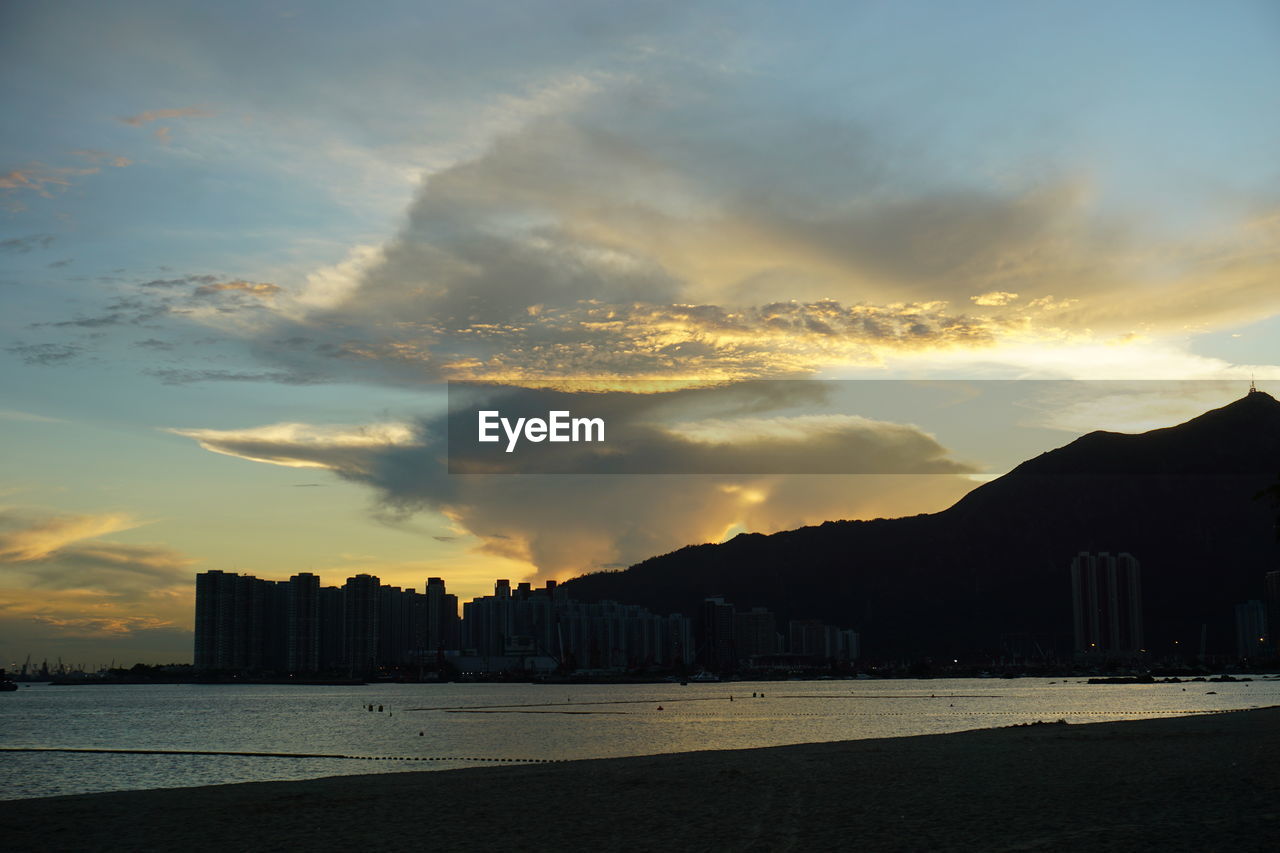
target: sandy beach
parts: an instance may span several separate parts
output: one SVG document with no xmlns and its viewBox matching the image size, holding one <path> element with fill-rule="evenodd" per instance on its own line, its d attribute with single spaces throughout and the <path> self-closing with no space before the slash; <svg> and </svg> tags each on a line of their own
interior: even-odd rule
<svg viewBox="0 0 1280 853">
<path fill-rule="evenodd" d="M 1273 849 L 1280 826 L 1280 707 L 1200 716 L 1081 725 L 1047 724 L 927 736 L 561 763 L 85 795 L 0 803 L 5 847 L 15 850 L 453 850 L 692 850 L 1051 851 L 1064 850 L 1257 851 Z"/>
</svg>

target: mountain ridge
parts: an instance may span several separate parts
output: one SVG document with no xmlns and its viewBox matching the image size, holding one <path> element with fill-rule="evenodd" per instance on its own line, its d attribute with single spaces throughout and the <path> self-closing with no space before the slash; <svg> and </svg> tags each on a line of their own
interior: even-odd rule
<svg viewBox="0 0 1280 853">
<path fill-rule="evenodd" d="M 587 574 L 566 582 L 571 595 L 587 600 L 610 599 L 644 604 L 656 610 L 695 613 L 702 598 L 718 593 L 739 606 L 769 606 L 781 619 L 815 618 L 863 632 L 865 652 L 875 658 L 1004 655 L 1024 640 L 1067 656 L 1071 646 L 1070 562 L 1078 551 L 1128 551 L 1142 561 L 1148 643 L 1156 653 L 1199 642 L 1203 625 L 1208 653 L 1233 653 L 1234 603 L 1261 596 L 1262 574 L 1280 568 L 1272 507 L 1254 497 L 1280 473 L 1280 402 L 1264 392 L 1256 392 L 1179 424 L 1135 434 L 1096 430 L 1030 459 L 938 512 L 890 519 L 836 521 L 769 534 L 742 534 L 722 544 L 691 545 L 641 562 L 621 572 Z"/>
</svg>

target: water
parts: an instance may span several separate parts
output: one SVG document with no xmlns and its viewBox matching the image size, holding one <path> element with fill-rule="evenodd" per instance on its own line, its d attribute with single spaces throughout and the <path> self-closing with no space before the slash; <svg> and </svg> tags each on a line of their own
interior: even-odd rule
<svg viewBox="0 0 1280 853">
<path fill-rule="evenodd" d="M 1280 704 L 1280 679 L 1269 677 L 1249 682 L 1089 686 L 1076 679 L 952 679 L 630 685 L 396 684 L 349 687 L 168 685 L 31 686 L 0 696 L 0 747 L 80 748 L 321 754 L 323 758 L 37 752 L 0 752 L 0 800 L 87 792 L 310 778 L 337 775 L 444 769 L 517 761 L 565 760 L 939 733 L 1061 719 L 1074 723 L 1179 715 Z"/>
</svg>

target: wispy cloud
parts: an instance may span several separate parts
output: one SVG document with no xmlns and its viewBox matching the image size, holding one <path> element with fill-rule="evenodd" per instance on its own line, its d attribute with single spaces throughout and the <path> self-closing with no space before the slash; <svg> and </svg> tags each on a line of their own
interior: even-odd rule
<svg viewBox="0 0 1280 853">
<path fill-rule="evenodd" d="M 113 639 L 146 631 L 175 628 L 175 624 L 172 620 L 143 616 L 77 617 L 60 617 L 41 614 L 34 614 L 31 619 L 56 629 L 58 633 L 68 637 Z"/>
<path fill-rule="evenodd" d="M 190 622 L 191 578 L 195 561 L 175 550 L 161 545 L 126 544 L 102 538 L 137 528 L 144 523 L 127 513 L 65 514 L 30 508 L 0 507 L 0 626 L 9 637 L 29 636 L 34 632 L 49 640 L 70 637 L 120 638 L 139 633 L 170 629 Z"/>
<path fill-rule="evenodd" d="M 119 121 L 132 126 L 140 126 L 163 119 L 195 117 L 212 117 L 214 113 L 205 109 L 196 107 L 188 107 L 184 108 L 176 108 L 149 110 L 130 116 L 120 117 Z"/>
<path fill-rule="evenodd" d="M 34 344 L 19 343 L 7 348 L 7 351 L 16 355 L 22 360 L 24 364 L 35 366 L 49 366 L 65 364 L 75 360 L 84 353 L 84 347 L 76 344 L 46 343 Z"/>
<path fill-rule="evenodd" d="M 69 166 L 55 166 L 40 162 L 31 162 L 0 175 L 0 190 L 6 195 L 12 195 L 22 191 L 28 191 L 44 198 L 53 198 L 55 192 L 64 191 L 73 184 L 75 178 L 99 173 L 103 166 L 122 168 L 131 165 L 131 161 L 127 158 L 95 150 L 75 150 L 70 153 L 88 161 L 93 165 L 85 167 Z"/>
<path fill-rule="evenodd" d="M 101 170 L 97 167 L 82 168 L 66 167 L 54 167 L 41 163 L 32 163 L 0 175 L 0 189 L 9 193 L 25 190 L 45 198 L 53 198 L 54 191 L 62 191 L 71 185 L 73 178 L 96 173 Z"/>
<path fill-rule="evenodd" d="M 132 161 L 124 156 L 110 154 L 110 153 L 95 149 L 81 149 L 70 152 L 73 154 L 96 164 L 106 165 L 117 168 L 124 168 L 132 165 Z"/>
<path fill-rule="evenodd" d="M 20 411 L 4 409 L 0 409 L 0 420 L 46 423 L 58 423 L 65 422 L 61 419 Z"/>
<path fill-rule="evenodd" d="M 240 280 L 235 281 L 219 282 L 201 285 L 193 291 L 193 295 L 197 297 L 215 296 L 222 293 L 237 292 L 259 297 L 266 298 L 273 296 L 281 291 L 280 287 L 271 283 L 258 283 Z"/>
<path fill-rule="evenodd" d="M 93 515 L 67 515 L 42 517 L 5 508 L 0 510 L 0 560 L 11 562 L 26 562 L 43 559 L 73 543 L 137 527 L 138 523 L 126 514 L 112 513 Z"/>
<path fill-rule="evenodd" d="M 35 249 L 46 249 L 51 247 L 56 239 L 52 234 L 36 234 L 23 237 L 8 238 L 0 241 L 0 252 L 25 254 Z"/>
</svg>

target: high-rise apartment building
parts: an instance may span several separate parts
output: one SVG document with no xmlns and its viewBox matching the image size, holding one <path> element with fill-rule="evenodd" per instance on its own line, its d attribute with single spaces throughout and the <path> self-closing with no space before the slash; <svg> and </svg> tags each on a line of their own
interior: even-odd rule
<svg viewBox="0 0 1280 853">
<path fill-rule="evenodd" d="M 380 582 L 377 577 L 366 574 L 359 574 L 348 579 L 343 587 L 344 599 L 344 663 L 349 673 L 356 677 L 370 674 L 375 668 L 378 661 Z"/>
<path fill-rule="evenodd" d="M 458 634 L 458 605 L 457 596 L 447 593 L 444 580 L 437 577 L 428 578 L 426 586 L 426 607 L 427 615 L 426 638 L 427 648 L 433 652 L 444 649 L 454 649 L 459 647 L 460 641 Z"/>
<path fill-rule="evenodd" d="M 1131 554 L 1124 552 L 1118 554 L 1081 552 L 1073 560 L 1071 572 L 1075 647 L 1076 653 L 1131 657 L 1143 651 L 1143 619 L 1140 564 Z"/>
<path fill-rule="evenodd" d="M 294 673 L 311 673 L 320 670 L 321 630 L 321 621 L 319 577 L 311 573 L 300 573 L 291 577 L 286 586 L 286 607 L 285 666 L 288 671 Z"/>
<path fill-rule="evenodd" d="M 1237 658 L 1253 660 L 1269 656 L 1271 645 L 1268 640 L 1268 623 L 1265 605 L 1261 600 L 1252 600 L 1235 605 L 1236 648 Z"/>
</svg>

